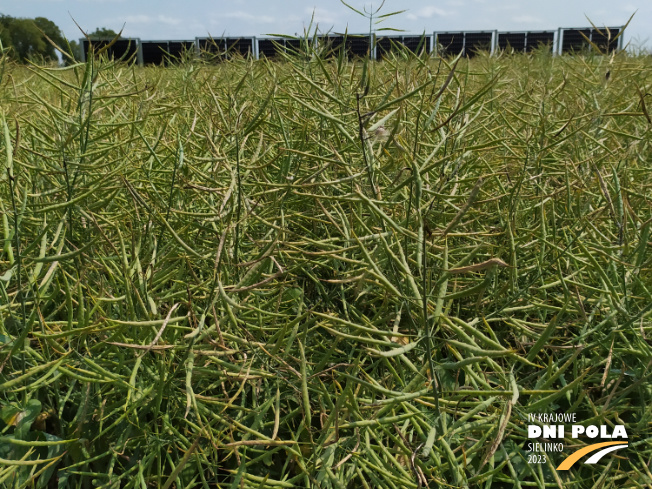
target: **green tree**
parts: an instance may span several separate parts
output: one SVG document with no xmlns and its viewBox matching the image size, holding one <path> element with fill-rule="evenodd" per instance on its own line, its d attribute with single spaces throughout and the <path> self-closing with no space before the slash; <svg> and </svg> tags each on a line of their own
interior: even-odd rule
<svg viewBox="0 0 652 489">
<path fill-rule="evenodd" d="M 34 22 L 41 32 L 62 50 L 66 50 L 66 40 L 58 26 L 55 23 L 48 19 L 43 17 L 35 17 Z M 46 38 L 48 55 L 52 58 L 56 56 L 56 49 Z"/>
<path fill-rule="evenodd" d="M 13 17 L 8 16 L 0 14 L 0 41 L 5 49 L 11 47 L 11 37 L 9 31 L 9 26 L 12 20 L 13 22 Z"/>
<path fill-rule="evenodd" d="M 94 32 L 88 34 L 88 37 L 92 39 L 112 39 L 120 35 L 112 29 L 104 28 L 97 28 Z"/>
<path fill-rule="evenodd" d="M 9 32 L 11 39 L 11 46 L 17 59 L 22 62 L 30 59 L 36 61 L 39 57 L 46 59 L 48 52 L 48 43 L 32 19 L 21 18 L 17 18 L 9 25 Z"/>
<path fill-rule="evenodd" d="M 64 57 L 64 64 L 67 66 L 82 60 L 81 53 L 81 47 L 79 43 L 74 40 L 70 40 L 72 41 L 68 41 L 69 50 L 66 51 L 73 56 L 73 60 L 67 57 Z"/>
<path fill-rule="evenodd" d="M 65 47 L 65 39 L 55 23 L 43 17 L 38 17 L 34 19 L 24 18 L 16 18 L 5 15 L 0 15 L 0 40 L 5 48 L 10 48 L 10 55 L 19 61 L 23 62 L 27 60 L 40 61 L 54 61 L 58 59 L 56 49 L 48 39 L 62 48 Z"/>
</svg>

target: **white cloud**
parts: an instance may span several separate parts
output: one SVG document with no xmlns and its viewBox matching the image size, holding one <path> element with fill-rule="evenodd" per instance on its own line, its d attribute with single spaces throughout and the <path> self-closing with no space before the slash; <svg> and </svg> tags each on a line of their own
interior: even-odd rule
<svg viewBox="0 0 652 489">
<path fill-rule="evenodd" d="M 221 18 L 226 18 L 239 20 L 247 22 L 263 23 L 267 24 L 276 22 L 277 19 L 271 16 L 266 15 L 252 14 L 248 12 L 243 11 L 239 11 L 229 12 L 225 14 L 220 15 Z"/>
<path fill-rule="evenodd" d="M 124 21 L 128 23 L 145 24 L 151 23 L 152 21 L 152 17 L 147 15 L 141 14 L 139 15 L 129 15 L 124 18 Z"/>
<path fill-rule="evenodd" d="M 178 25 L 182 22 L 180 19 L 167 16 L 161 14 L 157 16 L 151 16 L 143 14 L 139 14 L 137 15 L 129 15 L 122 19 L 125 23 L 130 24 L 157 24 L 174 25 Z"/>
<path fill-rule="evenodd" d="M 419 9 L 415 12 L 408 13 L 405 17 L 409 20 L 429 19 L 433 17 L 445 17 L 453 15 L 456 12 L 446 10 L 433 6 L 427 6 Z"/>
</svg>

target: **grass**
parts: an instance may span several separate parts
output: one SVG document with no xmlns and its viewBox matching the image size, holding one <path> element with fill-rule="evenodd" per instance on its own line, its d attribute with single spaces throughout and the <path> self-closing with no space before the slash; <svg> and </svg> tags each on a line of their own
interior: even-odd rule
<svg viewBox="0 0 652 489">
<path fill-rule="evenodd" d="M 540 51 L 531 56 L 482 56 L 458 62 L 399 54 L 379 64 L 296 56 L 279 63 L 236 59 L 216 65 L 188 62 L 172 68 L 141 68 L 103 60 L 62 69 L 16 66 L 5 61 L 0 85 L 2 172 L 0 183 L 3 241 L 0 264 L 0 483 L 5 487 L 207 488 L 642 487 L 652 484 L 649 431 L 652 322 L 650 118 L 646 106 L 652 67 L 646 56 L 550 56 Z M 575 412 L 579 422 L 627 426 L 630 447 L 593 464 L 558 473 L 553 469 L 573 450 L 596 440 L 566 438 L 564 453 L 549 452 L 544 464 L 527 464 L 527 414 Z"/>
</svg>

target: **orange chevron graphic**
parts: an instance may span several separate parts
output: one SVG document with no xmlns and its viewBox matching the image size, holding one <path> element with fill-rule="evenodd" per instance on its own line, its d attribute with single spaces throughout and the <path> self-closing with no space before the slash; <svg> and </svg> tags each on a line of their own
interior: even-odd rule
<svg viewBox="0 0 652 489">
<path fill-rule="evenodd" d="M 625 445 L 626 447 L 626 442 L 622 441 L 616 441 L 612 442 L 606 442 L 594 444 L 590 445 L 578 450 L 570 455 L 555 469 L 559 471 L 564 470 L 568 470 L 582 457 L 587 454 L 597 450 L 601 448 L 616 445 Z"/>
</svg>

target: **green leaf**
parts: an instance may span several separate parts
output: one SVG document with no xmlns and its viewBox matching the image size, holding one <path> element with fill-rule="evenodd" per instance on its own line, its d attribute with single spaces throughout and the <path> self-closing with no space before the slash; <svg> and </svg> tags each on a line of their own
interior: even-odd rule
<svg viewBox="0 0 652 489">
<path fill-rule="evenodd" d="M 366 17 L 366 15 L 362 12 L 361 11 L 356 9 L 347 3 L 342 0 L 340 0 L 342 4 L 343 4 L 351 10 L 364 17 Z"/>
<path fill-rule="evenodd" d="M 389 13 L 381 15 L 376 18 L 381 19 L 382 19 L 397 15 L 398 15 L 407 11 L 407 8 L 406 10 L 402 10 Z"/>
<path fill-rule="evenodd" d="M 40 401 L 36 399 L 30 399 L 27 403 L 26 407 L 17 415 L 15 434 L 16 438 L 21 439 L 25 439 L 32 425 L 32 424 L 40 413 L 42 408 Z"/>
<path fill-rule="evenodd" d="M 38 479 L 37 488 L 40 489 L 45 488 L 54 474 L 58 464 L 50 464 Z M 48 446 L 48 451 L 47 458 L 54 458 L 61 455 L 65 450 L 65 445 L 63 444 L 52 445 Z M 56 442 L 63 442 L 64 440 L 52 434 L 42 432 L 40 433 L 47 441 Z"/>
<path fill-rule="evenodd" d="M 16 425 L 16 415 L 21 412 L 20 408 L 11 404 L 7 404 L 9 405 L 4 406 L 0 412 L 0 419 L 7 425 Z"/>
</svg>

